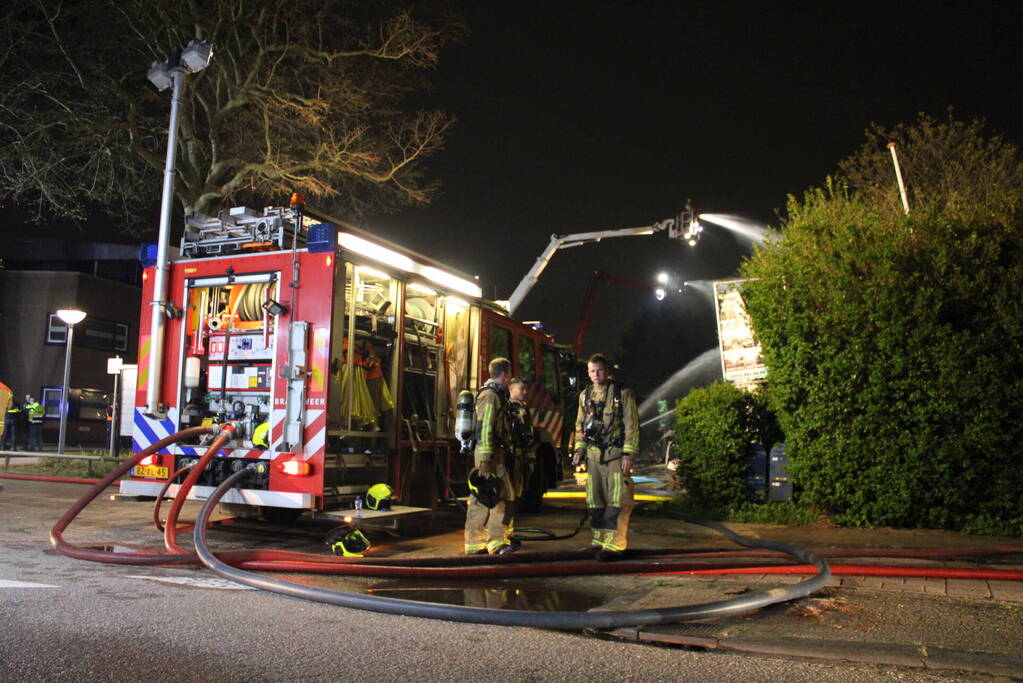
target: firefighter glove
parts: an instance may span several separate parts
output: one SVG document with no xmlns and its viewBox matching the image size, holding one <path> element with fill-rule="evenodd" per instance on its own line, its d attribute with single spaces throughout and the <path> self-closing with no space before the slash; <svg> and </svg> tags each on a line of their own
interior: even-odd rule
<svg viewBox="0 0 1023 683">
<path fill-rule="evenodd" d="M 631 475 L 633 466 L 633 461 L 631 457 L 627 456 L 623 456 L 621 459 L 621 466 L 622 474 L 627 477 Z"/>
<path fill-rule="evenodd" d="M 584 462 L 586 455 L 586 448 L 578 448 L 573 452 L 572 463 L 575 466 L 579 466 Z"/>
</svg>

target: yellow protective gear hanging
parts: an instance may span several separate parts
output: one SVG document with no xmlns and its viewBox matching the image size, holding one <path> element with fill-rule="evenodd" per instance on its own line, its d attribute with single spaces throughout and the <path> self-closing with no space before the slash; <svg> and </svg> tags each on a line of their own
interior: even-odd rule
<svg viewBox="0 0 1023 683">
<path fill-rule="evenodd" d="M 340 388 L 342 398 L 351 395 L 353 424 L 360 426 L 375 423 L 379 415 L 376 405 L 369 391 L 365 377 L 360 367 L 355 366 L 353 372 L 349 372 L 349 365 L 343 364 L 341 370 Z M 351 377 L 355 377 L 349 393 L 348 385 Z"/>
<path fill-rule="evenodd" d="M 253 432 L 251 441 L 254 447 L 264 449 L 269 448 L 270 422 L 266 421 L 257 426 Z"/>
</svg>

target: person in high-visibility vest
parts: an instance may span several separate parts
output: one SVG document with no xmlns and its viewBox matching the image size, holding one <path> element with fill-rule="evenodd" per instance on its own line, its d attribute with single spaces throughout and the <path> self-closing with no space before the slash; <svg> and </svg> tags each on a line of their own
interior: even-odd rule
<svg viewBox="0 0 1023 683">
<path fill-rule="evenodd" d="M 18 450 L 17 438 L 18 426 L 21 419 L 23 410 L 21 404 L 13 399 L 4 416 L 4 428 L 2 440 L 0 443 L 0 450 Z"/>
<path fill-rule="evenodd" d="M 106 430 L 106 443 L 110 443 L 113 437 L 112 433 L 113 431 L 114 407 L 112 403 L 107 405 L 105 410 Z"/>
<path fill-rule="evenodd" d="M 24 409 L 27 413 L 28 421 L 28 442 L 26 448 L 30 451 L 42 451 L 41 436 L 45 411 L 44 407 L 31 395 L 26 395 L 26 401 Z"/>
</svg>

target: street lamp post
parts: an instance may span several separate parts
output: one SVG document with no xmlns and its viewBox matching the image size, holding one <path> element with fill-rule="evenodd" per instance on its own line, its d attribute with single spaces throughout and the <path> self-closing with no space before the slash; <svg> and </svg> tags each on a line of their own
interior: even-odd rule
<svg viewBox="0 0 1023 683">
<path fill-rule="evenodd" d="M 153 298 L 151 302 L 150 349 L 146 403 L 146 414 L 152 416 L 163 416 L 163 406 L 159 403 L 161 369 L 165 332 L 164 320 L 168 307 L 166 299 L 168 263 L 167 258 L 173 197 L 179 113 L 185 75 L 200 71 L 208 66 L 212 53 L 211 45 L 198 41 L 191 41 L 185 48 L 171 57 L 167 62 L 154 62 L 147 74 L 148 79 L 160 91 L 172 88 L 171 109 L 163 184 L 161 210 L 153 293 Z"/>
<path fill-rule="evenodd" d="M 107 422 L 110 431 L 109 438 L 109 456 L 111 460 L 117 458 L 117 441 L 119 421 L 119 416 L 118 412 L 120 408 L 119 391 L 119 380 L 123 362 L 120 356 L 116 356 L 113 358 L 108 358 L 107 365 L 107 373 L 114 375 L 114 387 L 113 396 L 110 408 L 111 412 Z"/>
<path fill-rule="evenodd" d="M 58 444 L 57 454 L 63 454 L 65 445 L 68 407 L 68 401 L 74 325 L 80 322 L 86 317 L 86 313 L 80 310 L 72 309 L 60 309 L 55 314 L 67 325 L 65 363 L 61 399 Z"/>
</svg>

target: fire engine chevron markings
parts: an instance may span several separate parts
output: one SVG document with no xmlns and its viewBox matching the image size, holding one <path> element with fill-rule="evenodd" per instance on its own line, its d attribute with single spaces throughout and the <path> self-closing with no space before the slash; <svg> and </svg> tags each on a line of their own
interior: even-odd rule
<svg viewBox="0 0 1023 683">
<path fill-rule="evenodd" d="M 214 578 L 184 577 L 160 576 L 129 575 L 128 578 L 140 579 L 175 585 L 179 585 L 200 588 L 220 589 L 229 590 L 257 590 L 254 588 L 242 585 L 224 579 Z"/>
<path fill-rule="evenodd" d="M 57 588 L 59 587 L 54 585 L 8 580 L 0 579 L 0 589 L 7 588 Z"/>
</svg>

